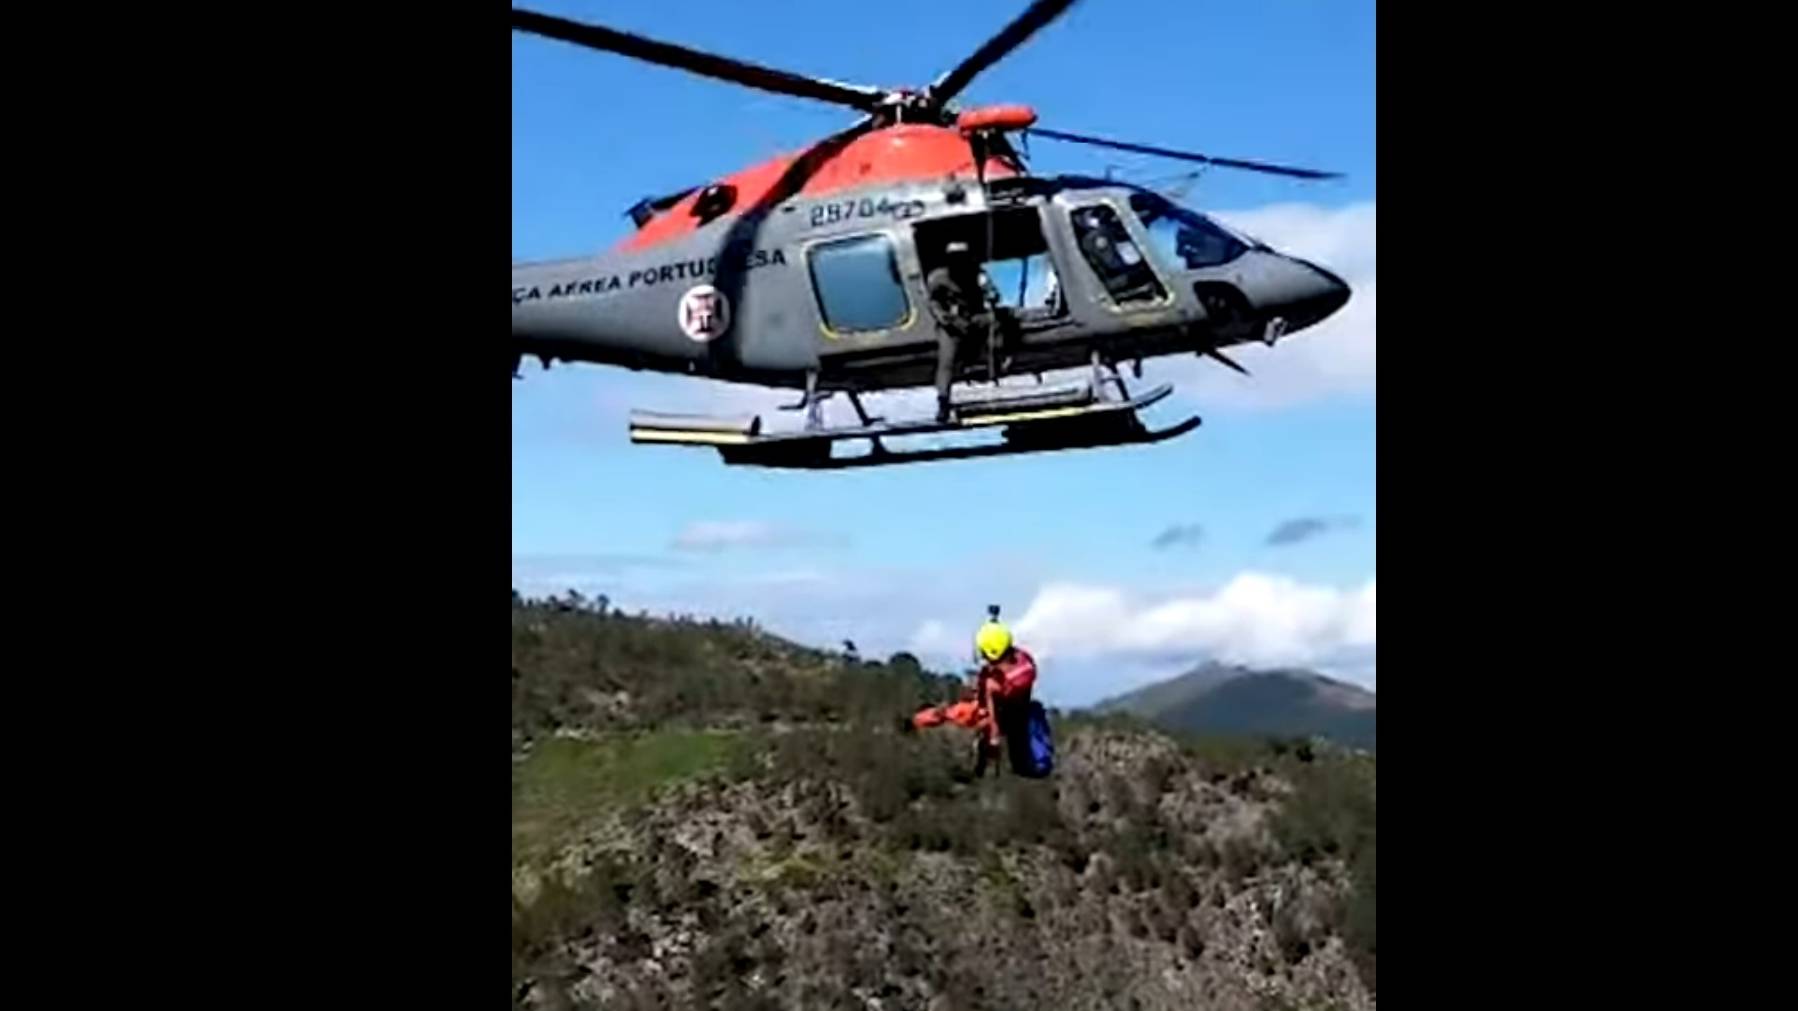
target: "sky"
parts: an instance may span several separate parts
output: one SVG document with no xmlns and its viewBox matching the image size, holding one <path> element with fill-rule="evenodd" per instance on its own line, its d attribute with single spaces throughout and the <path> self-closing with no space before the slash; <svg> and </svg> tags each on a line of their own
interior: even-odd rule
<svg viewBox="0 0 1798 1011">
<path fill-rule="evenodd" d="M 1236 353 L 1251 378 L 1192 357 L 1145 362 L 1145 380 L 1175 382 L 1176 394 L 1144 414 L 1155 427 L 1197 412 L 1205 424 L 1174 441 L 1157 445 L 818 473 L 726 468 L 711 449 L 630 445 L 626 419 L 631 408 L 735 413 L 792 401 L 793 393 L 591 366 L 526 362 L 512 388 L 512 585 L 532 596 L 575 589 L 633 611 L 755 618 L 769 629 L 821 647 L 852 639 L 866 657 L 908 649 L 942 670 L 961 670 L 990 602 L 1042 664 L 1037 694 L 1052 705 L 1083 706 L 1212 660 L 1261 666 L 1304 666 L 1375 689 L 1375 160 L 1373 3 L 1356 0 L 1086 0 L 973 83 L 962 103 L 1029 103 L 1047 128 L 1347 173 L 1320 184 L 1212 169 L 1189 181 L 1187 164 L 1036 139 L 1029 145 L 1033 172 L 1099 174 L 1184 188 L 1180 200 L 1343 275 L 1355 293 L 1335 318 L 1276 345 Z M 512 33 L 512 259 L 595 254 L 628 234 L 628 206 L 800 147 L 851 122 L 853 112 Z M 1023 10 L 1024 0 L 916 0 L 903 8 L 802 0 L 775 5 L 602 3 L 533 1 L 532 8 L 815 76 L 879 86 L 926 85 Z M 898 393 L 887 410 L 930 402 Z"/>
</svg>

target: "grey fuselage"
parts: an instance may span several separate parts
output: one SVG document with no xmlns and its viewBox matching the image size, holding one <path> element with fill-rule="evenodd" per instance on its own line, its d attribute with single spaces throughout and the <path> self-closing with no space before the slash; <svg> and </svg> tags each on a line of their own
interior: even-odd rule
<svg viewBox="0 0 1798 1011">
<path fill-rule="evenodd" d="M 1198 351 L 1267 338 L 1270 321 L 1281 321 L 1274 332 L 1295 333 L 1331 315 L 1350 297 L 1347 285 L 1324 269 L 1281 253 L 1137 186 L 1068 177 L 1030 177 L 977 185 L 953 181 L 881 186 L 789 199 L 764 210 L 726 215 L 686 234 L 646 248 L 513 266 L 512 353 L 787 387 L 803 387 L 812 372 L 818 389 L 878 390 L 931 384 L 940 334 L 925 285 L 945 235 L 1026 235 L 1026 218 L 1040 228 L 1040 241 L 1020 261 L 1017 308 L 1005 312 L 1003 374 L 1039 373 L 1089 363 L 1095 351 L 1111 363 Z M 1105 279 L 1092 238 L 1104 229 L 1141 284 L 1126 297 Z M 1052 268 L 1056 291 L 1033 300 L 1022 289 L 1041 281 Z M 1003 252 L 1004 236 L 975 248 Z M 985 374 L 970 363 L 961 372 Z"/>
</svg>

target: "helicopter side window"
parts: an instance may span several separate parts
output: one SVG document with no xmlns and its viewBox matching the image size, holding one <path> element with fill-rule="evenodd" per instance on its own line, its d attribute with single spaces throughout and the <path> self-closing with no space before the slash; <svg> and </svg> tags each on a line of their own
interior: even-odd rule
<svg viewBox="0 0 1798 1011">
<path fill-rule="evenodd" d="M 910 308 L 902 283 L 892 241 L 884 234 L 875 234 L 822 243 L 812 248 L 809 255 L 809 266 L 824 325 L 832 331 L 842 333 L 890 329 L 905 322 Z"/>
<path fill-rule="evenodd" d="M 1167 294 L 1113 209 L 1109 205 L 1099 204 L 1075 209 L 1071 215 L 1076 242 L 1084 257 L 1113 299 L 1119 303 L 1160 300 Z"/>
<path fill-rule="evenodd" d="M 1131 195 L 1130 205 L 1148 233 L 1152 244 L 1167 266 L 1184 265 L 1184 269 L 1193 270 L 1222 265 L 1236 259 L 1248 250 L 1248 246 L 1205 217 L 1156 197 L 1140 193 Z"/>
</svg>

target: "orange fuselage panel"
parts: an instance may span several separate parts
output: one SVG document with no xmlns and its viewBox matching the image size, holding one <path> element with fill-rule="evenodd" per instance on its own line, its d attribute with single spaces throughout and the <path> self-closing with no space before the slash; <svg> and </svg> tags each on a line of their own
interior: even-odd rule
<svg viewBox="0 0 1798 1011">
<path fill-rule="evenodd" d="M 794 196 L 813 197 L 873 185 L 911 181 L 941 181 L 950 177 L 975 178 L 973 153 L 968 140 L 956 130 L 921 124 L 901 124 L 870 132 L 852 140 L 836 153 L 823 155 L 796 192 L 782 195 L 775 192 L 801 155 L 782 156 L 716 181 L 737 191 L 731 214 Z M 623 250 L 639 250 L 690 234 L 706 223 L 691 213 L 704 188 L 699 189 L 648 222 L 619 245 Z M 988 158 L 984 173 L 988 180 L 1017 176 L 1016 170 L 1001 160 Z"/>
</svg>

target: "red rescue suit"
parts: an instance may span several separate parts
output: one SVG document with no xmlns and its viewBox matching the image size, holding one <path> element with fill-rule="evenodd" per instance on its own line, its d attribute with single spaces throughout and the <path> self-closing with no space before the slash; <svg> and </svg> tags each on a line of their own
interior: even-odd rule
<svg viewBox="0 0 1798 1011">
<path fill-rule="evenodd" d="M 931 706 L 920 710 L 911 718 L 915 728 L 924 729 L 948 723 L 983 731 L 988 742 L 996 746 L 1001 738 L 1001 727 L 1007 714 L 1026 712 L 1036 677 L 1036 665 L 1029 653 L 1014 645 L 996 660 L 985 665 L 976 677 L 978 688 L 973 697 L 947 706 Z"/>
</svg>

